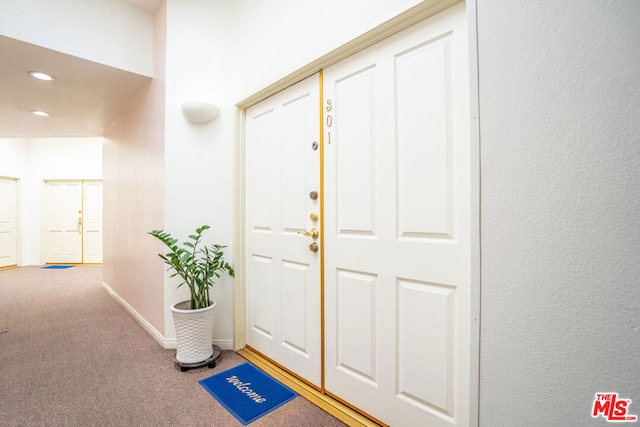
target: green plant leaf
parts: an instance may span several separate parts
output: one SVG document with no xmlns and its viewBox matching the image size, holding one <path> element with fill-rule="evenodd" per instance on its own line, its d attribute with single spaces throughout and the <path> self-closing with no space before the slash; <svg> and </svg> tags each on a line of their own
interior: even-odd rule
<svg viewBox="0 0 640 427">
<path fill-rule="evenodd" d="M 220 278 L 223 272 L 228 273 L 230 277 L 234 277 L 234 270 L 223 258 L 223 249 L 227 246 L 214 244 L 209 248 L 205 246 L 200 247 L 203 230 L 210 229 L 209 225 L 202 225 L 196 229 L 196 233 L 188 236 L 191 241 L 183 242 L 182 247 L 178 246 L 178 239 L 172 237 L 170 233 L 160 230 L 154 230 L 148 233 L 163 242 L 170 251 L 165 254 L 158 254 L 168 267 L 166 271 L 172 271 L 170 278 L 178 276 L 184 281 L 177 285 L 178 288 L 186 284 L 189 288 L 191 297 L 190 302 L 191 308 L 204 308 L 210 305 L 209 290 L 215 284 L 213 278 Z"/>
</svg>

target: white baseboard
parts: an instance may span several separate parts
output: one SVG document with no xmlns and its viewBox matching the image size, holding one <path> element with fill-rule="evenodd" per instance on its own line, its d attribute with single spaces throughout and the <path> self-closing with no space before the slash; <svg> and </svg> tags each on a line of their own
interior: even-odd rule
<svg viewBox="0 0 640 427">
<path fill-rule="evenodd" d="M 142 327 L 146 331 L 165 349 L 172 348 L 176 348 L 175 339 L 171 340 L 168 340 L 130 305 L 121 297 L 106 283 L 102 281 L 102 287 L 111 298 L 113 299 L 127 311 Z M 170 346 L 170 341 L 173 341 L 173 347 L 167 346 L 169 344 Z"/>
<path fill-rule="evenodd" d="M 109 296 L 113 299 L 127 311 L 142 327 L 146 331 L 165 349 L 177 349 L 177 343 L 175 338 L 166 338 L 130 305 L 123 299 L 106 283 L 102 281 L 102 287 Z M 222 350 L 234 350 L 234 344 L 232 340 L 219 340 L 213 339 L 212 344 L 217 345 Z"/>
<path fill-rule="evenodd" d="M 214 339 L 212 343 L 217 346 L 222 350 L 234 350 L 234 344 L 232 340 L 218 340 Z"/>
</svg>

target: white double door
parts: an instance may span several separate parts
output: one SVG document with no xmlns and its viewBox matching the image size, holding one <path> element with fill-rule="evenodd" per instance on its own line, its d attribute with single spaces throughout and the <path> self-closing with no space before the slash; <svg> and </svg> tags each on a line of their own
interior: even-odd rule
<svg viewBox="0 0 640 427">
<path fill-rule="evenodd" d="M 246 110 L 246 240 L 247 344 L 321 389 L 392 426 L 460 426 L 469 424 L 471 345 L 471 221 L 468 62 L 467 57 L 464 4 L 456 5 L 323 71 L 322 88 L 316 75 Z M 308 234 L 312 228 L 319 230 L 319 238 Z"/>
<path fill-rule="evenodd" d="M 79 180 L 59 181 L 46 181 L 45 225 L 46 223 L 45 263 L 102 263 L 102 182 L 91 180 Z"/>
</svg>

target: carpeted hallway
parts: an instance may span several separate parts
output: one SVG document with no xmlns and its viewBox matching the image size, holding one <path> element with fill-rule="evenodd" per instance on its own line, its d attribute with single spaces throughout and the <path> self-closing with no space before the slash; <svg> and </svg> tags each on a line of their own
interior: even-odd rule
<svg viewBox="0 0 640 427">
<path fill-rule="evenodd" d="M 54 270 L 28 267 L 0 270 L 0 426 L 238 426 L 242 425 L 198 384 L 199 380 L 241 363 L 245 360 L 232 351 L 223 351 L 215 369 L 201 368 L 182 373 L 172 362 L 174 350 L 165 350 L 139 326 L 137 322 L 101 289 L 102 267 L 80 267 L 61 270 Z M 250 426 L 344 426 L 340 421 L 299 396 L 286 405 L 253 422 Z"/>
</svg>

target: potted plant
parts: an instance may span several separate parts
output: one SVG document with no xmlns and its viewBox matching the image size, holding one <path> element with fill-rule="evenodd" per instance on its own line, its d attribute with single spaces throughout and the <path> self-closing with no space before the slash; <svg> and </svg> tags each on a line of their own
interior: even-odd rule
<svg viewBox="0 0 640 427">
<path fill-rule="evenodd" d="M 154 230 L 148 233 L 163 242 L 169 250 L 166 254 L 157 254 L 168 266 L 167 271 L 173 271 L 170 277 L 179 276 L 182 280 L 177 287 L 187 285 L 190 292 L 190 300 L 185 301 L 174 304 L 171 308 L 176 333 L 177 349 L 174 360 L 180 367 L 184 371 L 190 368 L 204 365 L 215 366 L 214 349 L 212 345 L 213 317 L 213 309 L 216 304 L 210 298 L 210 290 L 214 284 L 214 280 L 220 277 L 221 273 L 227 272 L 233 278 L 234 270 L 224 259 L 224 254 L 223 250 L 226 246 L 215 244 L 206 247 L 201 241 L 203 232 L 211 227 L 204 225 L 196 229 L 195 234 L 189 235 L 189 240 L 178 246 L 178 240 L 163 230 Z"/>
</svg>

